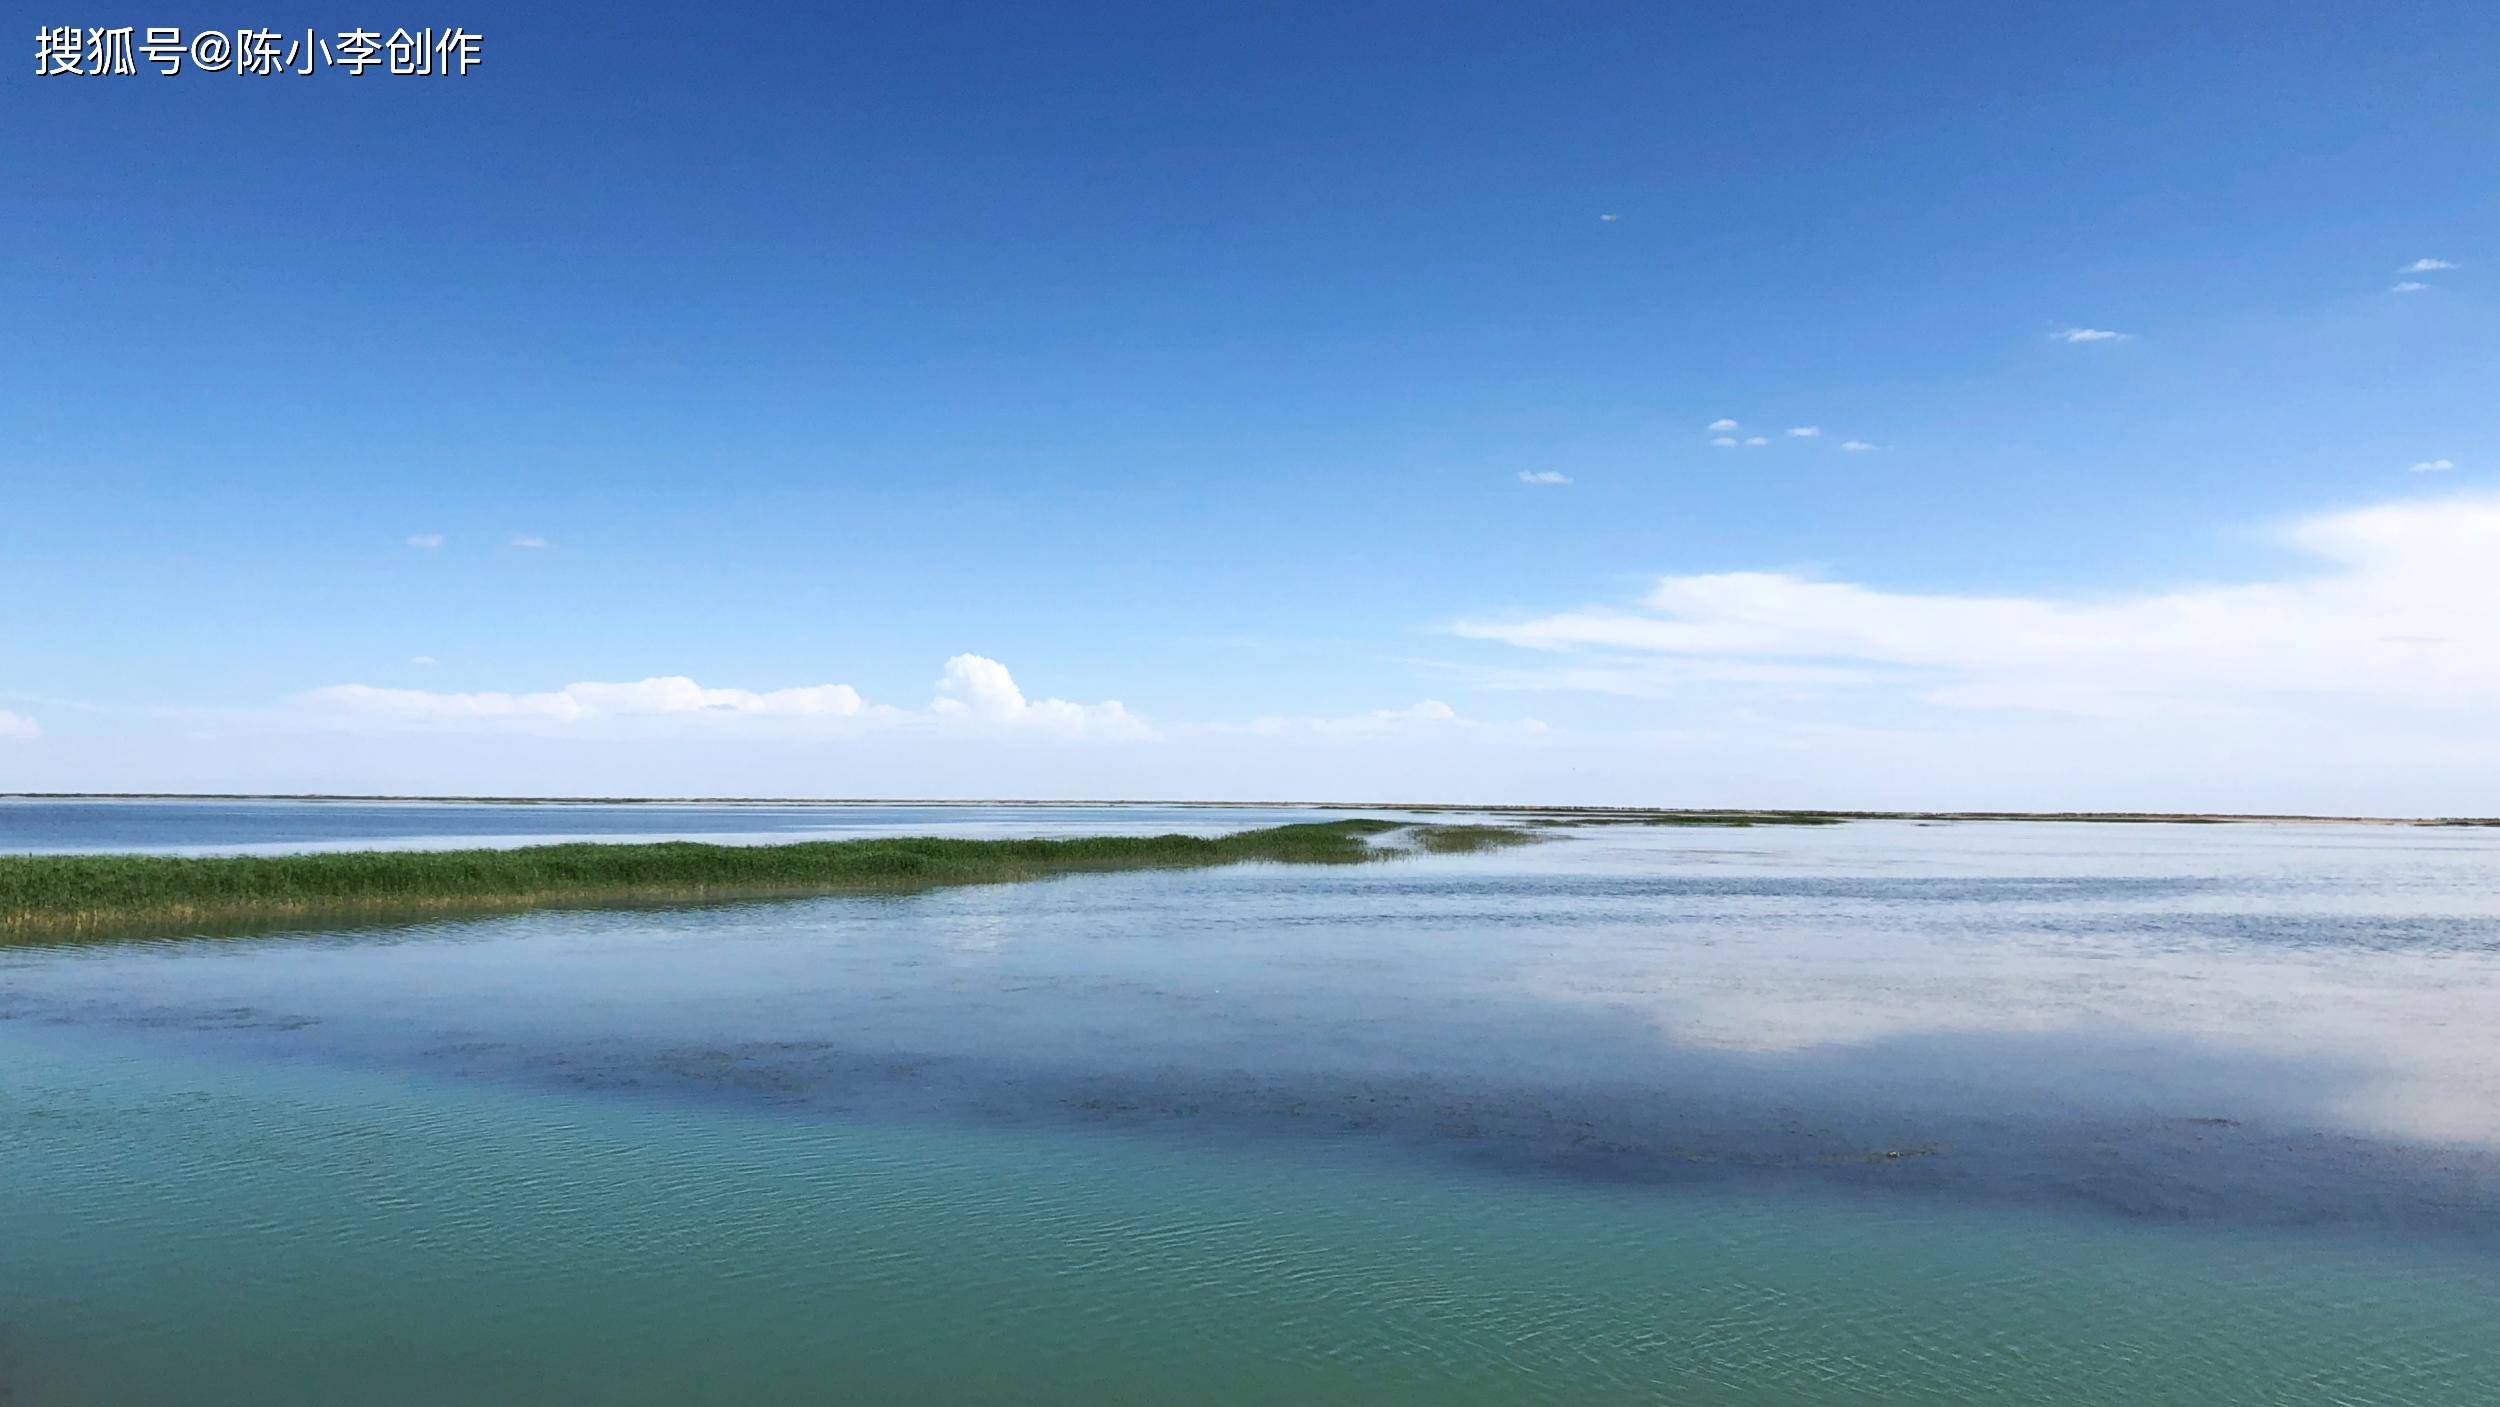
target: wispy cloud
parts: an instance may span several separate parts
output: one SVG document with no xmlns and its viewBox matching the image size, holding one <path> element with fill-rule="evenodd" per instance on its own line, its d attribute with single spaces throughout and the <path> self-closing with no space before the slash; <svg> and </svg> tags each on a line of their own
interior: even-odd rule
<svg viewBox="0 0 2500 1407">
<path fill-rule="evenodd" d="M 2053 340 L 2071 344 L 2080 344 L 2131 340 L 2134 334 L 2104 329 L 2076 326 L 2051 334 Z"/>
<path fill-rule="evenodd" d="M 315 689 L 300 698 L 316 708 L 364 716 L 436 723 L 484 720 L 532 720 L 573 723 L 597 718 L 676 715 L 817 716 L 847 717 L 861 713 L 865 705 L 849 685 L 827 685 L 766 691 L 705 687 L 684 676 L 662 676 L 631 682 L 578 682 L 546 693 L 444 692 L 344 684 Z"/>
<path fill-rule="evenodd" d="M 446 538 L 442 533 L 421 533 L 409 535 L 406 539 L 406 543 L 410 548 L 425 549 L 436 549 L 444 545 Z"/>
<path fill-rule="evenodd" d="M 2444 457 L 2413 463 L 2409 471 L 2418 473 L 2447 471 L 2455 468 L 2453 461 Z"/>
<path fill-rule="evenodd" d="M 1846 452 L 1864 452 L 1876 450 L 1878 446 L 1872 443 L 1861 440 L 1852 439 L 1842 443 L 1841 448 Z"/>
<path fill-rule="evenodd" d="M 1631 609 L 1586 608 L 1508 621 L 1464 621 L 1456 633 L 1558 655 L 1596 656 L 1554 672 L 1608 692 L 1639 693 L 1642 683 L 1696 670 L 1862 671 L 1826 687 L 1891 691 L 1911 700 L 1958 709 L 2014 709 L 2116 718 L 2209 717 L 2266 712 L 2288 717 L 2331 718 L 2337 703 L 2453 710 L 2459 725 L 2500 703 L 2500 493 L 2400 501 L 2301 520 L 2282 537 L 2323 564 L 2315 575 L 2089 599 L 1900 592 L 1771 571 L 1664 577 Z M 1809 687 L 1810 673 L 1784 687 Z"/>
<path fill-rule="evenodd" d="M 2399 273 L 2412 274 L 2445 271 L 2458 267 L 2453 262 L 2437 258 L 2426 257 L 2418 259 L 2398 270 Z"/>
<path fill-rule="evenodd" d="M 1558 471 L 1521 471 L 1517 476 L 1522 483 L 1534 485 L 1570 485 L 1574 480 Z"/>
<path fill-rule="evenodd" d="M 438 661 L 435 657 L 428 655 L 415 655 L 408 660 L 411 665 L 428 667 L 437 665 Z"/>
<path fill-rule="evenodd" d="M 1786 430 L 1786 436 L 1797 438 L 1817 438 L 1823 433 L 1819 426 L 1794 426 Z"/>
<path fill-rule="evenodd" d="M 1710 442 L 1713 446 L 1721 448 L 1733 448 L 1738 446 L 1739 442 L 1734 436 L 1722 436 L 1716 437 Z"/>
<path fill-rule="evenodd" d="M 1271 736 L 1300 733 L 1334 736 L 1370 737 L 1389 732 L 1455 723 L 1458 716 L 1450 706 L 1438 700 L 1424 700 L 1408 708 L 1376 710 L 1368 713 L 1335 717 L 1262 717 L 1248 725 L 1251 732 Z"/>
<path fill-rule="evenodd" d="M 2431 285 L 2418 281 L 2406 280 L 2392 285 L 2389 291 L 2393 293 L 2405 294 L 2414 293 L 2427 290 Z"/>
<path fill-rule="evenodd" d="M 1447 703 L 1428 698 L 1406 708 L 1385 709 L 1340 716 L 1265 716 L 1252 721 L 1245 731 L 1263 737 L 1350 741 L 1376 741 L 1384 739 L 1463 735 L 1528 739 L 1540 737 L 1552 731 L 1541 720 L 1527 719 L 1509 723 L 1481 721 L 1464 717 Z M 1209 731 L 1235 731 L 1230 726 Z"/>
<path fill-rule="evenodd" d="M 1759 436 L 1752 436 L 1746 438 L 1743 442 L 1746 447 L 1756 447 L 1767 446 L 1770 442 L 1767 437 Z"/>
<path fill-rule="evenodd" d="M 0 739 L 11 739 L 26 740 L 41 737 L 41 729 L 33 718 L 7 710 L 0 710 Z"/>
<path fill-rule="evenodd" d="M 522 549 L 544 549 L 550 545 L 545 537 L 534 534 L 520 534 L 511 539 L 510 546 Z"/>
<path fill-rule="evenodd" d="M 1717 433 L 1724 433 L 1736 431 L 1740 428 L 1740 423 L 1736 420 L 1729 418 L 1722 418 L 1713 422 L 1706 427 L 1709 431 Z"/>
</svg>

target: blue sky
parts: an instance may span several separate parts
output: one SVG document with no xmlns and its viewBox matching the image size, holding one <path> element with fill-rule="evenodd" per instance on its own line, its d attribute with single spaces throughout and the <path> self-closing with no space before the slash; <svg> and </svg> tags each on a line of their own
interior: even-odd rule
<svg viewBox="0 0 2500 1407">
<path fill-rule="evenodd" d="M 31 54 L 5 81 L 0 350 L 0 788 L 1454 797 L 1496 800 L 2487 811 L 2500 770 L 2487 727 L 2500 686 L 2480 557 L 2500 558 L 2500 90 L 2500 11 L 2461 4 L 2334 7 L 1439 6 L 751 7 L 721 19 L 634 5 L 352 18 L 480 29 L 486 63 L 468 78 L 34 78 Z M 343 27 L 322 8 L 39 16 L 55 22 Z M 726 695 L 657 691 L 552 704 L 567 686 L 683 677 Z"/>
</svg>

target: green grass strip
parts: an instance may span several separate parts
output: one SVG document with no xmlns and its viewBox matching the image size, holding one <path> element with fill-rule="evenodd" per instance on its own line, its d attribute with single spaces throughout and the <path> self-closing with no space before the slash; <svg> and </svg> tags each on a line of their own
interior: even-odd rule
<svg viewBox="0 0 2500 1407">
<path fill-rule="evenodd" d="M 1392 821 L 1360 819 L 1270 827 L 1210 838 L 1176 835 L 994 840 L 925 837 L 861 839 L 750 846 L 675 842 L 632 844 L 576 843 L 501 849 L 354 852 L 206 858 L 99 854 L 0 856 L 0 940 L 34 940 L 178 931 L 233 931 L 325 916 L 410 917 L 560 904 L 634 904 L 915 890 L 946 885 L 1011 882 L 1079 872 L 1224 865 L 1248 862 L 1344 865 L 1413 851 L 1371 844 L 1371 837 L 1409 828 Z M 1443 853 L 1496 843 L 1474 833 L 1517 834 L 1500 827 L 1424 826 L 1411 828 L 1412 847 Z"/>
</svg>

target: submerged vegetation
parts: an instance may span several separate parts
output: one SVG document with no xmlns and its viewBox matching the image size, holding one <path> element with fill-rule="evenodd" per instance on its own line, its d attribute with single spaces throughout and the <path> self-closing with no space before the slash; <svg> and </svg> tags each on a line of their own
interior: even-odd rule
<svg viewBox="0 0 2500 1407">
<path fill-rule="evenodd" d="M 575 843 L 504 849 L 361 852 L 203 858 L 106 854 L 0 856 L 0 938 L 107 937 L 193 925 L 228 927 L 325 916 L 412 916 L 572 903 L 654 903 L 914 890 L 945 885 L 1009 882 L 1079 872 L 1225 865 L 1248 862 L 1341 864 L 1411 853 L 1473 850 L 1532 837 L 1503 826 L 1410 825 L 1386 820 L 1351 819 L 1270 827 L 1211 838 L 1177 835 L 991 840 L 928 837 L 882 838 L 751 846 L 692 843 Z"/>
<path fill-rule="evenodd" d="M 1529 824 L 1546 827 L 1641 826 L 1740 827 L 1763 825 L 1815 826 L 1840 824 L 1848 818 L 1830 813 L 1782 811 L 1579 811 L 1536 815 L 1529 819 Z"/>
</svg>

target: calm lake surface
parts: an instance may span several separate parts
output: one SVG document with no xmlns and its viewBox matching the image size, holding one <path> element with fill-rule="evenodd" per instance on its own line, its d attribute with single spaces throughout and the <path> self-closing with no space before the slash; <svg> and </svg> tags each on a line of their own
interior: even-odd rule
<svg viewBox="0 0 2500 1407">
<path fill-rule="evenodd" d="M 685 908 L 576 910 L 317 932 L 0 949 L 0 1402 L 25 1403 L 912 1401 L 959 1403 L 2500 1403 L 2500 833 L 2407 827 L 1861 823 L 1825 828 L 1578 828 L 1531 848 L 1340 867 L 1111 874 L 916 895 Z M 0 802 L 0 850 L 234 851 L 607 838 L 1217 831 L 1315 813 L 1167 808 L 602 807 Z"/>
</svg>

